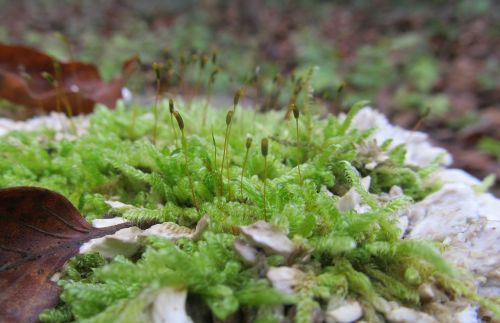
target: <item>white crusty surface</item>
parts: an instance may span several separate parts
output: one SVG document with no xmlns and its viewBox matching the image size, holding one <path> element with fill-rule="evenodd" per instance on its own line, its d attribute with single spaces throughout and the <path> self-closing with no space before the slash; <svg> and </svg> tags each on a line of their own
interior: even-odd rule
<svg viewBox="0 0 500 323">
<path fill-rule="evenodd" d="M 378 312 L 383 313 L 388 322 L 395 323 L 438 323 L 438 321 L 430 315 L 424 312 L 419 311 L 408 308 L 401 305 L 396 302 L 392 301 L 388 301 L 381 297 L 377 297 L 374 302 L 374 306 Z"/>
<path fill-rule="evenodd" d="M 444 243 L 446 247 L 444 256 L 456 265 L 461 266 L 476 274 L 478 279 L 479 292 L 484 295 L 495 296 L 500 295 L 500 200 L 491 194 L 478 192 L 481 181 L 463 170 L 442 168 L 427 177 L 426 183 L 439 183 L 444 184 L 440 190 L 428 196 L 423 200 L 411 206 L 408 211 L 400 215 L 402 220 L 406 223 L 406 238 L 436 240 Z M 406 144 L 407 152 L 405 163 L 409 165 L 424 166 L 428 165 L 443 153 L 442 166 L 450 165 L 452 161 L 451 155 L 444 149 L 435 147 L 431 144 L 427 135 L 421 132 L 409 131 L 390 124 L 385 116 L 370 108 L 364 108 L 353 119 L 352 127 L 364 130 L 372 128 L 376 129 L 372 137 L 379 145 L 389 139 L 393 140 L 391 148 L 402 143 Z M 456 313 L 455 318 L 456 322 L 465 322 L 469 318 L 477 316 L 477 309 L 470 307 Z M 404 310 L 400 310 L 390 315 L 390 320 L 397 321 L 401 319 L 401 315 L 411 318 L 415 313 Z M 373 162 L 375 166 L 381 160 L 381 156 L 374 154 L 377 158 Z M 369 160 L 364 165 L 371 165 Z"/>
<path fill-rule="evenodd" d="M 407 152 L 405 163 L 408 165 L 423 166 L 428 165 L 436 159 L 440 154 L 445 154 L 442 163 L 448 166 L 452 161 L 452 157 L 445 149 L 433 146 L 429 141 L 428 135 L 422 132 L 414 131 L 410 131 L 397 126 L 392 125 L 383 114 L 371 108 L 367 107 L 359 111 L 353 119 L 351 127 L 363 130 L 374 128 L 376 129 L 372 137 L 380 145 L 388 139 L 392 139 L 393 141 L 390 147 L 394 147 L 400 144 L 406 144 Z"/>
<path fill-rule="evenodd" d="M 454 172 L 460 176 L 447 178 L 451 182 L 446 184 L 438 191 L 428 196 L 422 201 L 413 205 L 408 212 L 409 226 L 407 233 L 407 238 L 420 239 L 430 239 L 441 242 L 446 246 L 444 256 L 453 263 L 464 268 L 476 274 L 478 278 L 479 292 L 485 295 L 500 295 L 500 286 L 498 276 L 500 265 L 500 200 L 488 193 L 476 193 L 473 188 L 478 182 L 463 174 Z M 462 182 L 457 181 L 461 178 Z"/>
<path fill-rule="evenodd" d="M 327 322 L 331 322 L 346 323 L 354 322 L 360 319 L 363 315 L 363 310 L 359 302 L 352 300 L 348 300 L 336 307 L 332 308 L 329 307 L 326 313 L 327 318 Z"/>
<path fill-rule="evenodd" d="M 469 228 L 470 224 L 479 219 L 478 205 L 474 193 L 471 188 L 463 184 L 446 184 L 438 191 L 428 196 L 422 201 L 412 206 L 408 216 L 410 224 L 409 227 L 408 237 L 414 239 L 429 239 L 443 241 L 451 235 L 463 233 Z"/>
<path fill-rule="evenodd" d="M 443 303 L 435 302 L 425 305 L 425 311 L 441 322 L 468 323 L 479 323 L 480 321 L 478 317 L 478 309 L 477 305 L 471 305 L 464 302 L 448 301 L 450 302 Z"/>
<path fill-rule="evenodd" d="M 85 133 L 89 126 L 89 119 L 85 116 L 76 116 L 71 119 L 62 113 L 51 112 L 51 113 L 47 115 L 37 116 L 24 121 L 16 121 L 5 118 L 0 118 L 0 136 L 1 136 L 11 131 L 36 131 L 48 128 L 49 129 L 53 129 L 56 133 L 55 138 L 56 140 L 69 139 L 75 139 Z M 76 130 L 76 135 L 73 131 L 72 122 L 74 123 Z"/>
<path fill-rule="evenodd" d="M 480 181 L 475 177 L 460 169 L 450 168 L 442 168 L 444 169 L 439 169 L 429 176 L 428 182 L 432 183 L 437 181 L 438 182 L 445 184 L 461 183 L 470 186 L 475 186 L 480 184 Z"/>
<path fill-rule="evenodd" d="M 438 321 L 434 318 L 428 314 L 423 312 L 418 311 L 405 307 L 399 307 L 392 310 L 386 314 L 386 317 L 390 323 L 438 323 Z"/>
<path fill-rule="evenodd" d="M 476 192 L 482 181 L 460 169 L 453 169 L 441 168 L 435 172 L 427 179 L 427 183 L 439 183 L 444 184 L 440 190 L 428 196 L 422 201 L 411 206 L 409 211 L 400 215 L 401 228 L 406 228 L 406 238 L 415 239 L 429 239 L 443 242 L 447 247 L 444 256 L 454 263 L 482 276 L 480 289 L 489 294 L 493 293 L 500 294 L 500 281 L 498 273 L 500 266 L 500 200 L 489 193 Z M 370 108 L 363 108 L 353 119 L 351 127 L 363 130 L 374 128 L 376 129 L 372 137 L 379 145 L 389 139 L 393 140 L 391 147 L 404 143 L 407 148 L 406 165 L 427 166 L 441 154 L 444 154 L 443 165 L 450 165 L 452 160 L 451 156 L 446 150 L 432 145 L 426 133 L 406 130 L 397 126 L 391 125 L 384 115 Z M 356 196 L 348 195 L 340 199 L 342 209 L 355 208 L 360 209 L 361 205 Z M 380 157 L 372 162 L 379 162 Z"/>
</svg>

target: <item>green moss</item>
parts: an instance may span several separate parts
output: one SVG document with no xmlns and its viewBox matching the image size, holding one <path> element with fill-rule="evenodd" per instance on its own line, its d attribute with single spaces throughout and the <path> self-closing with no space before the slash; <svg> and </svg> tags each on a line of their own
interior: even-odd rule
<svg viewBox="0 0 500 323">
<path fill-rule="evenodd" d="M 223 109 L 209 108 L 205 127 L 201 127 L 204 102 L 193 102 L 189 111 L 180 101 L 176 105 L 184 118 L 185 146 L 181 150 L 171 123 L 166 101 L 160 104 L 156 145 L 151 143 L 154 122 L 148 109 L 141 107 L 129 109 L 120 104 L 115 111 L 99 108 L 91 117 L 88 133 L 75 140 L 55 141 L 53 132 L 47 130 L 31 133 L 11 132 L 0 140 L 0 186 L 33 185 L 49 188 L 67 196 L 89 220 L 111 212 L 137 223 L 172 222 L 191 227 L 206 213 L 210 218 L 210 227 L 200 241 L 182 240 L 175 243 L 158 238 L 150 238 L 145 241 L 143 255 L 134 260 L 119 256 L 106 263 L 96 254 L 78 256 L 71 260 L 60 281 L 63 291 L 59 309 L 45 311 L 40 318 L 48 323 L 75 320 L 98 322 L 111 318 L 115 321 L 139 321 L 144 318 L 156 290 L 166 286 L 182 287 L 201 298 L 216 317 L 224 319 L 243 308 L 253 308 L 257 321 L 271 321 L 280 317 L 275 304 L 293 304 L 297 305 L 296 322 L 307 321 L 313 311 L 324 308 L 331 297 L 356 296 L 369 305 L 377 294 L 414 307 L 421 306 L 415 283 L 439 274 L 451 286 L 456 286 L 457 273 L 442 259 L 436 247 L 426 242 L 401 240 L 392 214 L 409 204 L 410 199 L 424 197 L 428 189 L 421 182 L 431 169 L 412 169 L 404 166 L 405 146 L 398 146 L 389 153 L 391 159 L 372 170 L 366 170 L 357 159 L 356 146 L 366 140 L 372 132 L 349 129 L 352 117 L 365 103 L 356 104 L 342 122 L 333 116 L 319 119 L 313 103 L 299 120 L 301 129 L 307 129 L 297 142 L 294 122 L 286 122 L 282 112 L 258 114 L 249 109 L 236 109 L 228 142 L 228 174 L 222 176 L 223 195 L 219 189 L 226 114 Z M 301 249 L 311 253 L 307 261 L 298 264 L 307 277 L 294 297 L 277 292 L 261 276 L 261 269 L 243 264 L 232 248 L 237 226 L 254 222 L 265 218 L 263 195 L 264 161 L 256 144 L 249 150 L 244 173 L 247 133 L 258 141 L 264 137 L 270 138 L 268 157 L 266 211 L 268 221 L 283 229 Z M 345 191 L 353 186 L 371 210 L 361 215 L 353 211 L 342 212 L 337 209 L 338 195 L 330 193 Z M 384 203 L 380 202 L 373 193 L 387 192 L 393 184 L 401 186 L 407 196 Z M 278 267 L 291 260 L 270 255 L 264 262 Z M 370 193 L 361 186 L 361 176 L 372 176 L 373 184 Z M 132 206 L 118 209 L 108 207 L 105 200 L 117 200 Z M 301 183 L 297 169 L 299 162 L 303 179 Z M 218 155 L 215 160 L 214 144 Z"/>
</svg>

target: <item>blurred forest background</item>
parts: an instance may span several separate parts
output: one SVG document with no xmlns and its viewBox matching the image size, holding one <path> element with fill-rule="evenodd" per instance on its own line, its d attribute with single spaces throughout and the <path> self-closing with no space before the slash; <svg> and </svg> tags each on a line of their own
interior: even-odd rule
<svg viewBox="0 0 500 323">
<path fill-rule="evenodd" d="M 293 73 L 306 72 L 314 67 L 313 85 L 315 98 L 324 102 L 338 101 L 338 90 L 342 85 L 343 107 L 359 99 L 368 99 L 396 124 L 428 132 L 435 142 L 451 151 L 455 159 L 455 166 L 466 169 L 480 178 L 492 173 L 500 176 L 500 2 L 492 0 L 422 1 L 388 0 L 384 1 L 256 0 L 141 0 L 38 0 L 0 0 L 0 42 L 32 46 L 63 60 L 80 60 L 96 64 L 104 78 L 109 80 L 120 71 L 123 61 L 136 54 L 140 55 L 142 72 L 136 74 L 128 84 L 135 96 L 150 97 L 154 91 L 154 74 L 151 70 L 151 63 L 187 59 L 194 55 L 210 55 L 216 50 L 222 71 L 214 85 L 214 95 L 230 95 L 242 84 L 251 84 L 254 89 L 254 97 L 263 96 L 272 97 L 276 81 Z M 29 112 L 0 100 L 0 117 L 24 118 Z M 188 82 L 196 88 L 202 83 L 194 68 L 187 76 Z M 273 105 L 287 104 L 274 99 Z M 495 189 L 498 193 L 498 180 Z"/>
</svg>

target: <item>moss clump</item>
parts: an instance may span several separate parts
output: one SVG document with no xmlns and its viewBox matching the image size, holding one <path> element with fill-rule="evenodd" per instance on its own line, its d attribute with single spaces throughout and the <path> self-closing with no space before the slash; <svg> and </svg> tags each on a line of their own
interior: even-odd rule
<svg viewBox="0 0 500 323">
<path fill-rule="evenodd" d="M 157 111 L 159 119 L 155 121 L 150 111 L 141 107 L 127 109 L 122 105 L 113 111 L 100 108 L 91 116 L 88 133 L 75 140 L 55 141 L 53 131 L 48 130 L 32 133 L 11 132 L 0 141 L 0 187 L 19 185 L 34 185 L 56 190 L 69 198 L 89 220 L 112 211 L 136 223 L 172 221 L 192 228 L 205 213 L 211 218 L 209 229 L 198 242 L 182 239 L 174 243 L 160 238 L 150 238 L 144 241 L 144 251 L 132 259 L 120 256 L 106 263 L 96 255 L 79 256 L 71 261 L 60 282 L 63 289 L 60 308 L 42 313 L 40 320 L 58 322 L 72 320 L 99 322 L 118 321 L 139 321 L 144 318 L 156 290 L 166 286 L 182 287 L 201 299 L 216 318 L 224 319 L 244 308 L 257 321 L 276 321 L 285 315 L 276 304 L 296 305 L 295 320 L 303 323 L 316 311 L 325 309 L 329 299 L 353 296 L 361 300 L 367 313 L 375 313 L 372 303 L 378 295 L 417 308 L 421 303 L 416 288 L 431 277 L 441 280 L 445 286 L 462 286 L 455 271 L 441 257 L 436 245 L 426 242 L 401 240 L 393 214 L 412 200 L 406 196 L 383 203 L 362 187 L 360 174 L 373 176 L 376 192 L 385 192 L 394 184 L 399 184 L 413 196 L 425 195 L 419 170 L 403 166 L 404 149 L 397 149 L 388 160 L 372 170 L 365 169 L 359 161 L 356 146 L 366 141 L 371 132 L 350 129 L 351 118 L 365 103 L 356 104 L 342 121 L 331 115 L 325 118 L 316 117 L 313 105 L 300 112 L 302 117 L 288 123 L 281 112 L 258 114 L 248 109 L 237 109 L 232 117 L 230 135 L 226 131 L 226 111 L 209 108 L 206 121 L 202 121 L 204 103 L 192 102 L 189 111 L 179 104 L 183 119 L 183 140 L 180 146 L 166 101 L 160 102 Z M 306 257 L 289 259 L 278 256 L 266 256 L 258 266 L 244 265 L 232 247 L 237 235 L 236 227 L 264 219 L 282 229 Z M 263 268 L 293 263 L 306 274 L 293 297 L 276 291 L 262 275 Z M 344 191 L 354 186 L 370 210 L 361 215 L 352 210 L 342 212 L 337 209 L 338 196 L 330 192 Z M 248 134 L 256 139 L 269 138 L 266 161 L 256 145 L 247 145 Z M 126 209 L 112 210 L 104 203 L 108 199 L 117 200 L 134 206 Z M 266 180 L 266 200 L 262 197 Z M 297 133 L 297 127 L 308 130 Z M 227 158 L 222 166 L 224 150 Z"/>
</svg>

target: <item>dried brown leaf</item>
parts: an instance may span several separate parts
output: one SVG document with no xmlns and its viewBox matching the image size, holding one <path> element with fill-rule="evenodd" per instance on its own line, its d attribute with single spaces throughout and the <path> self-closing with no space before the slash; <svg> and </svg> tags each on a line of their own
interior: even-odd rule
<svg viewBox="0 0 500 323">
<path fill-rule="evenodd" d="M 0 189 L 0 291 L 0 322 L 37 322 L 38 315 L 43 309 L 54 306 L 58 303 L 59 289 L 50 279 L 63 265 L 70 257 L 78 253 L 80 245 L 88 240 L 110 234 L 131 224 L 126 223 L 111 227 L 101 228 L 94 228 L 86 222 L 75 207 L 63 196 L 55 192 L 45 189 L 33 187 L 17 187 L 13 188 Z"/>
<path fill-rule="evenodd" d="M 94 65 L 80 62 L 59 62 L 48 55 L 29 47 L 8 45 L 0 43 L 0 97 L 17 104 L 29 107 L 40 107 L 47 111 L 56 111 L 67 112 L 67 108 L 71 109 L 72 114 L 91 113 L 96 103 L 102 103 L 110 108 L 114 107 L 117 99 L 121 97 L 121 90 L 126 80 L 135 69 L 138 61 L 135 57 L 130 59 L 123 64 L 122 73 L 108 84 L 102 80 L 97 69 Z M 54 78 L 55 82 L 51 83 L 41 74 L 48 73 Z M 56 64 L 61 68 L 55 68 Z"/>
</svg>

